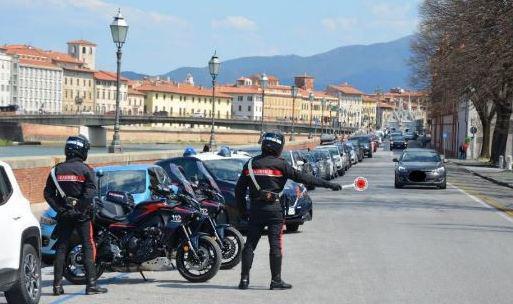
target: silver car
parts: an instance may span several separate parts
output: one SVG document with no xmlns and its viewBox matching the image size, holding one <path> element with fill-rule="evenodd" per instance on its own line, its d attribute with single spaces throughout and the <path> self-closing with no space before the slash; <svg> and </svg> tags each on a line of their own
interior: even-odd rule
<svg viewBox="0 0 513 304">
<path fill-rule="evenodd" d="M 336 169 L 335 177 L 340 175 L 340 176 L 345 174 L 345 169 L 342 157 L 341 158 L 341 153 L 337 145 L 324 145 L 323 146 L 319 146 L 314 149 L 319 150 L 327 150 L 331 155 L 334 161 L 334 162 Z"/>
</svg>

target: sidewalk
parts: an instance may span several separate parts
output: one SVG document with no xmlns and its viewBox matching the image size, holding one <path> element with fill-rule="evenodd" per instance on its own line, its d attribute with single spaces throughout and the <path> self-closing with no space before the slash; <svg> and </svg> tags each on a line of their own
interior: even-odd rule
<svg viewBox="0 0 513 304">
<path fill-rule="evenodd" d="M 476 160 L 466 160 L 448 159 L 448 163 L 456 165 L 470 173 L 480 177 L 496 184 L 506 187 L 513 188 L 513 172 L 503 169 L 492 167 L 489 163 Z"/>
</svg>

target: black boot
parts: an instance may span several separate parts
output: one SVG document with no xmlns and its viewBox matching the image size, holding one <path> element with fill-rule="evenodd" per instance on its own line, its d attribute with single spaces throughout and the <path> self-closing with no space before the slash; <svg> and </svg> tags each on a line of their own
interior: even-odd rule
<svg viewBox="0 0 513 304">
<path fill-rule="evenodd" d="M 54 296 L 58 296 L 64 294 L 64 290 L 62 286 L 62 281 L 54 281 L 53 286 L 53 294 Z"/>
<path fill-rule="evenodd" d="M 284 282 L 281 278 L 281 274 L 282 256 L 270 255 L 270 265 L 272 277 L 270 288 L 272 290 L 277 289 L 281 290 L 286 289 L 291 289 L 292 285 Z"/>
<path fill-rule="evenodd" d="M 86 287 L 86 293 L 87 295 L 94 294 L 99 294 L 106 293 L 109 291 L 105 288 L 103 288 L 101 287 L 96 284 L 96 280 L 93 280 L 89 282 Z"/>
<path fill-rule="evenodd" d="M 249 285 L 249 275 L 241 275 L 241 279 L 239 285 L 239 289 L 245 290 L 248 289 Z"/>
<path fill-rule="evenodd" d="M 253 251 L 249 248 L 245 247 L 242 254 L 241 273 L 241 279 L 239 285 L 239 289 L 243 290 L 248 289 L 249 285 L 249 275 L 253 260 L 254 256 L 254 255 Z"/>
</svg>

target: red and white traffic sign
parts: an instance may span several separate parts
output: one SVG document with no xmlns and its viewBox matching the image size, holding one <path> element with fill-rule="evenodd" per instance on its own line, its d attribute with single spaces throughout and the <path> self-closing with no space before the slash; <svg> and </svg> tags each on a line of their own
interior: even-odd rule
<svg viewBox="0 0 513 304">
<path fill-rule="evenodd" d="M 364 177 L 357 177 L 352 184 L 344 185 L 341 187 L 344 189 L 350 188 L 354 188 L 355 190 L 360 192 L 365 191 L 368 187 L 368 182 L 366 178 Z"/>
</svg>

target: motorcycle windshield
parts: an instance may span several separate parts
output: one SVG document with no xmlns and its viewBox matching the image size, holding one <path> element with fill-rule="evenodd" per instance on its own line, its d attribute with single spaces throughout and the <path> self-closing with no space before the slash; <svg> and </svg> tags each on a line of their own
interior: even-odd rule
<svg viewBox="0 0 513 304">
<path fill-rule="evenodd" d="M 168 174 L 173 183 L 177 184 L 180 189 L 188 195 L 194 198 L 195 198 L 195 193 L 191 184 L 185 177 L 180 170 L 177 165 L 176 165 L 172 163 L 168 166 L 170 166 L 170 171 L 169 169 Z"/>
<path fill-rule="evenodd" d="M 205 167 L 203 163 L 202 162 L 198 162 L 198 167 L 197 165 L 198 171 L 202 174 L 198 174 L 199 176 L 203 176 L 204 178 L 203 182 L 204 182 L 212 189 L 220 193 L 221 192 L 220 189 L 212 176 Z"/>
</svg>

